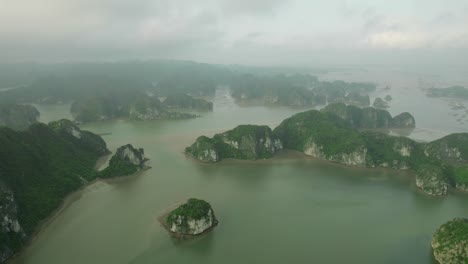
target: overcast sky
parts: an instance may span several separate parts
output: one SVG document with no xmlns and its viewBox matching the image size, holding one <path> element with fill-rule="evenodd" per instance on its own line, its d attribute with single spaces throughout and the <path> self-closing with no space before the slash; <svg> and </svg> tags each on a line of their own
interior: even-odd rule
<svg viewBox="0 0 468 264">
<path fill-rule="evenodd" d="M 83 60 L 144 59 L 162 58 L 169 59 L 187 59 L 205 62 L 268 65 L 295 65 L 393 63 L 468 63 L 468 0 L 315 0 L 250 0 L 246 1 L 240 0 L 0 0 L 0 61 L 60 61 Z"/>
</svg>

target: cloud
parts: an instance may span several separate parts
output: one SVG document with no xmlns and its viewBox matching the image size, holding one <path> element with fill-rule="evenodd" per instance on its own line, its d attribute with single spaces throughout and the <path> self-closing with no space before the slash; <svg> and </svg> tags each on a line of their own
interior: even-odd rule
<svg viewBox="0 0 468 264">
<path fill-rule="evenodd" d="M 269 0 L 115 0 L 0 0 L 0 60 L 7 61 L 36 60 L 112 59 L 129 58 L 172 58 L 206 60 L 213 62 L 228 63 L 245 61 L 262 64 L 276 61 L 292 63 L 329 54 L 338 54 L 355 53 L 401 50 L 468 49 L 468 10 L 464 1 L 448 0 L 442 4 L 437 0 L 392 1 L 372 2 L 364 0 L 331 0 L 326 2 L 317 0 L 293 0 L 289 1 Z M 431 56 L 431 52 L 427 50 L 427 56 Z"/>
</svg>

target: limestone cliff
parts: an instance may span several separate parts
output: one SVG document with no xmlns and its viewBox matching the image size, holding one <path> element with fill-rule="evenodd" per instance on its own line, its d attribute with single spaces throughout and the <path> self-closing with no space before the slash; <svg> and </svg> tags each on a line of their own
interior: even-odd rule
<svg viewBox="0 0 468 264">
<path fill-rule="evenodd" d="M 26 239 L 26 235 L 19 221 L 17 213 L 17 203 L 14 197 L 13 193 L 4 183 L 0 181 L 0 250 L 0 263 L 4 262 L 14 254 L 24 243 Z"/>
<path fill-rule="evenodd" d="M 468 219 L 464 218 L 455 218 L 439 227 L 433 236 L 431 244 L 433 251 L 434 258 L 441 264 L 463 264 L 468 263 Z"/>
<path fill-rule="evenodd" d="M 203 200 L 192 198 L 185 203 L 181 205 L 177 208 L 170 212 L 165 220 L 169 231 L 177 235 L 199 235 L 211 229 L 219 223 L 215 216 L 214 212 L 209 203 Z"/>
<path fill-rule="evenodd" d="M 448 182 L 444 172 L 439 166 L 428 165 L 424 165 L 417 171 L 416 178 L 416 183 L 417 187 L 424 191 L 424 192 L 433 196 L 443 196 L 447 194 L 448 188 Z"/>
<path fill-rule="evenodd" d="M 145 158 L 144 154 L 144 150 L 141 148 L 138 149 L 133 147 L 131 144 L 127 144 L 118 148 L 115 154 L 114 154 L 109 162 L 109 166 L 101 172 L 100 177 L 106 178 L 109 177 L 126 176 L 134 173 L 141 169 L 145 168 L 145 163 L 148 159 Z"/>
<path fill-rule="evenodd" d="M 185 151 L 193 157 L 201 161 L 208 162 L 216 162 L 226 158 L 245 159 L 253 160 L 272 157 L 272 155 L 283 148 L 281 141 L 274 135 L 268 126 L 241 125 L 233 129 L 220 134 L 216 134 L 212 139 L 204 136 L 199 137 L 190 147 L 187 147 Z"/>
</svg>

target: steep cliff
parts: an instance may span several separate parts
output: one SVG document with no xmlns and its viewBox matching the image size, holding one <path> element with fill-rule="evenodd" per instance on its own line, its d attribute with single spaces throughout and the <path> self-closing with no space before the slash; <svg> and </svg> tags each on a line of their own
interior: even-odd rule
<svg viewBox="0 0 468 264">
<path fill-rule="evenodd" d="M 170 212 L 166 219 L 166 224 L 168 227 L 169 231 L 177 235 L 199 235 L 209 230 L 218 224 L 218 221 L 215 216 L 214 212 L 209 203 L 203 200 L 192 198 L 185 203 L 181 205 L 177 208 Z"/>
<path fill-rule="evenodd" d="M 455 133 L 446 136 L 440 139 L 433 141 L 426 145 L 424 152 L 426 156 L 433 157 L 440 160 L 456 162 L 468 162 L 468 133 Z"/>
<path fill-rule="evenodd" d="M 281 141 L 274 135 L 268 126 L 241 125 L 231 130 L 220 134 L 216 134 L 212 139 L 204 136 L 199 137 L 190 147 L 187 147 L 185 151 L 193 157 L 205 162 L 216 162 L 226 158 L 245 159 L 253 160 L 257 159 L 270 158 L 275 153 L 283 148 Z"/>
<path fill-rule="evenodd" d="M 435 196 L 443 196 L 447 194 L 449 184 L 446 175 L 443 170 L 440 166 L 428 165 L 424 165 L 417 171 L 416 178 L 416 186 L 422 190 L 426 193 Z"/>
<path fill-rule="evenodd" d="M 115 154 L 114 154 L 109 162 L 109 166 L 100 173 L 99 177 L 105 178 L 110 177 L 124 176 L 132 174 L 136 172 L 141 169 L 145 168 L 145 163 L 147 160 L 144 155 L 144 151 L 142 148 L 136 149 L 131 144 L 127 144 L 118 148 Z"/>
</svg>

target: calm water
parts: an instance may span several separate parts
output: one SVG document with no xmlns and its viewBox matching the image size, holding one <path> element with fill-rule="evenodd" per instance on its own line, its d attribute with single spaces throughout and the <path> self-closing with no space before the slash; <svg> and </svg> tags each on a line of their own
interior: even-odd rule
<svg viewBox="0 0 468 264">
<path fill-rule="evenodd" d="M 408 173 L 379 169 L 351 168 L 308 158 L 297 152 L 284 152 L 269 160 L 253 162 L 225 161 L 218 164 L 201 164 L 183 155 L 183 148 L 192 143 L 201 134 L 210 135 L 244 123 L 276 125 L 285 118 L 300 110 L 258 107 L 238 108 L 220 92 L 215 103 L 215 111 L 200 118 L 189 120 L 144 122 L 118 120 L 87 125 L 82 127 L 97 133 L 113 133 L 104 137 L 112 151 L 126 142 L 144 148 L 152 169 L 131 177 L 105 182 L 98 182 L 71 196 L 66 208 L 56 215 L 14 263 L 116 263 L 142 264 L 147 263 L 388 263 L 432 263 L 430 248 L 431 235 L 439 225 L 454 217 L 468 217 L 468 194 L 454 193 L 443 199 L 431 198 L 417 191 L 414 185 L 414 177 Z M 178 241 L 170 237 L 157 221 L 157 217 L 168 207 L 190 197 L 204 198 L 211 203 L 220 222 L 213 232 L 189 241 Z M 414 106 L 411 110 L 422 125 L 410 136 L 421 139 L 429 139 L 448 132 L 461 131 L 466 128 L 446 118 L 442 125 L 434 119 L 417 118 L 427 113 Z M 39 106 L 42 120 L 48 121 L 57 117 L 57 109 Z M 395 94 L 392 112 L 400 104 L 411 107 Z M 436 109 L 446 106 L 440 116 L 448 113 L 447 103 L 439 103 Z"/>
</svg>

